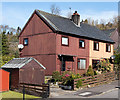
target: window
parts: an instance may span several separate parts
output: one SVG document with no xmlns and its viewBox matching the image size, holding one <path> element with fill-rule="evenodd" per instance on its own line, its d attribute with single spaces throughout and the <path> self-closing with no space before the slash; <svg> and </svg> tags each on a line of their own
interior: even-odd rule
<svg viewBox="0 0 120 100">
<path fill-rule="evenodd" d="M 28 38 L 24 38 L 24 45 L 28 45 Z"/>
<path fill-rule="evenodd" d="M 79 48 L 85 48 L 85 41 L 83 40 L 79 40 Z"/>
<path fill-rule="evenodd" d="M 100 51 L 99 50 L 99 42 L 94 41 L 94 50 Z"/>
<path fill-rule="evenodd" d="M 93 70 L 94 69 L 98 70 L 96 69 L 98 69 L 97 64 L 101 61 L 99 60 L 94 60 L 93 58 L 92 63 Z"/>
<path fill-rule="evenodd" d="M 78 69 L 86 69 L 86 59 L 78 59 Z"/>
<path fill-rule="evenodd" d="M 111 52 L 111 45 L 110 44 L 106 44 L 106 52 Z"/>
<path fill-rule="evenodd" d="M 68 37 L 66 37 L 62 36 L 62 45 L 68 46 L 69 45 L 69 41 Z"/>
</svg>

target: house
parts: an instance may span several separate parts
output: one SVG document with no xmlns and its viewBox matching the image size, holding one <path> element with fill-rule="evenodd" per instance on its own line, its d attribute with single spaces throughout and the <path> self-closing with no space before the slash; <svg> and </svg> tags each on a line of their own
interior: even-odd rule
<svg viewBox="0 0 120 100">
<path fill-rule="evenodd" d="M 9 86 L 10 84 L 10 89 L 13 89 L 18 88 L 19 84 L 21 83 L 36 84 L 40 84 L 44 83 L 44 73 L 45 67 L 41 64 L 35 59 L 31 57 L 26 57 L 24 58 L 14 58 L 10 61 L 4 65 L 3 64 L 2 69 L 6 70 L 6 71 L 10 72 L 10 79 Z"/>
<path fill-rule="evenodd" d="M 115 50 L 119 48 L 117 47 L 120 47 L 120 40 L 119 42 L 120 38 L 120 37 L 118 33 L 118 29 L 116 28 L 117 29 L 113 29 L 103 30 L 103 32 L 107 35 L 115 42 L 114 47 Z"/>
<path fill-rule="evenodd" d="M 95 66 L 98 61 L 102 58 L 110 58 L 111 55 L 113 55 L 113 47 L 114 41 L 111 39 L 103 32 L 95 27 L 84 23 L 80 23 L 80 15 L 75 11 L 72 16 L 72 19 L 67 18 L 52 14 L 39 10 L 35 10 L 32 15 L 29 19 L 27 23 L 26 23 L 19 36 L 19 44 L 23 45 L 25 47 L 21 49 L 20 50 L 20 57 L 32 57 L 36 59 L 42 64 L 47 67 L 46 68 L 45 75 L 52 75 L 53 71 L 58 71 L 61 73 L 64 71 L 73 71 L 73 72 L 82 74 L 86 72 L 90 64 Z"/>
<path fill-rule="evenodd" d="M 7 91 L 9 91 L 9 75 L 10 73 L 2 69 L 0 69 L 0 92 Z"/>
</svg>

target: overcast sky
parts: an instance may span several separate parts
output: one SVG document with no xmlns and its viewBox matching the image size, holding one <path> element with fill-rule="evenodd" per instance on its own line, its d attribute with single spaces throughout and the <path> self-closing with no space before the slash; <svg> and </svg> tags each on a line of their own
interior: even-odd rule
<svg viewBox="0 0 120 100">
<path fill-rule="evenodd" d="M 82 19 L 91 18 L 95 20 L 97 19 L 99 20 L 103 19 L 107 21 L 108 21 L 113 18 L 113 17 L 118 15 L 118 3 L 116 2 L 3 2 L 2 5 L 2 24 L 9 25 L 11 27 L 17 28 L 19 25 L 22 28 L 35 9 L 44 10 L 42 11 L 50 12 L 50 7 L 53 3 L 61 9 L 61 16 L 67 16 L 67 14 L 70 10 L 69 9 L 70 6 L 73 13 L 76 9 L 77 10 L 81 17 L 80 17 L 82 21 Z"/>
</svg>

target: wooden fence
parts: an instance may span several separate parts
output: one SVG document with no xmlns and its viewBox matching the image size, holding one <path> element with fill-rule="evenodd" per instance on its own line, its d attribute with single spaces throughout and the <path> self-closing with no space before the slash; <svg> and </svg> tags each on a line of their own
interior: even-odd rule
<svg viewBox="0 0 120 100">
<path fill-rule="evenodd" d="M 20 91 L 23 92 L 21 91 L 25 90 L 25 93 L 28 94 L 29 94 L 42 97 L 42 98 L 46 98 L 49 97 L 50 93 L 50 85 L 48 84 L 44 84 L 40 85 L 32 84 L 20 83 L 19 88 Z M 23 88 L 24 88 L 25 89 L 23 89 Z"/>
<path fill-rule="evenodd" d="M 107 72 L 109 73 L 99 74 L 101 75 L 96 75 L 92 77 L 93 76 L 80 78 L 78 79 L 74 79 L 74 88 L 76 88 L 76 83 L 77 85 L 78 80 L 82 80 L 82 86 L 80 87 L 87 87 L 89 85 L 92 87 L 103 83 L 107 83 L 111 81 L 115 80 L 115 72 Z"/>
</svg>

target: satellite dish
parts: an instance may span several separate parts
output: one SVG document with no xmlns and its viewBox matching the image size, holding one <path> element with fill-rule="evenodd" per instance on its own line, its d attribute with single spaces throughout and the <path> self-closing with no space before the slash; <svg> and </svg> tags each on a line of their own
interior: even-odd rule
<svg viewBox="0 0 120 100">
<path fill-rule="evenodd" d="M 19 44 L 18 47 L 19 49 L 23 49 L 24 48 L 23 44 Z"/>
</svg>

